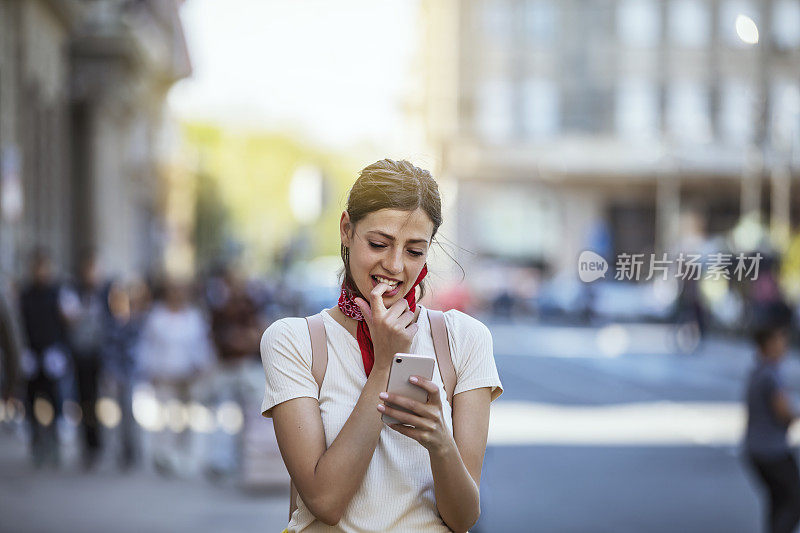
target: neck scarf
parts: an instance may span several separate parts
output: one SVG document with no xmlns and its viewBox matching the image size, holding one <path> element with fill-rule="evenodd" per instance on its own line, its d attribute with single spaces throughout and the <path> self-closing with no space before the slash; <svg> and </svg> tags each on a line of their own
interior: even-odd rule
<svg viewBox="0 0 800 533">
<path fill-rule="evenodd" d="M 369 328 L 358 305 L 354 302 L 355 296 L 354 292 L 347 288 L 346 283 L 343 284 L 338 304 L 339 309 L 347 316 L 358 321 L 357 332 L 357 340 L 360 348 L 366 375 L 369 376 L 374 364 L 374 349 Z M 416 309 L 416 299 L 415 290 L 417 286 L 427 274 L 427 265 L 424 265 L 422 270 L 411 288 L 404 297 L 408 303 L 410 311 L 414 312 Z M 364 299 L 369 303 L 368 299 Z"/>
</svg>

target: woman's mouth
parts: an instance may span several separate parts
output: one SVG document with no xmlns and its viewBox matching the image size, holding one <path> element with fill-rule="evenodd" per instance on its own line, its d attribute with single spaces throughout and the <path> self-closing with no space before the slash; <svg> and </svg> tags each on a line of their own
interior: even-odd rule
<svg viewBox="0 0 800 533">
<path fill-rule="evenodd" d="M 402 283 L 396 280 L 393 280 L 379 276 L 371 276 L 373 284 L 373 288 L 379 284 L 379 283 L 383 283 L 389 286 L 391 288 L 389 290 L 383 293 L 383 296 L 393 296 L 397 294 Z"/>
</svg>

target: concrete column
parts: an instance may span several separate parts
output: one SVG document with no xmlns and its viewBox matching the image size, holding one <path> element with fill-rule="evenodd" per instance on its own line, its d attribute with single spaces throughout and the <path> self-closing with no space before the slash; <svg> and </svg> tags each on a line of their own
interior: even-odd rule
<svg viewBox="0 0 800 533">
<path fill-rule="evenodd" d="M 677 175 L 670 173 L 663 173 L 658 176 L 656 183 L 656 236 L 655 249 L 656 253 L 668 252 L 677 242 L 679 237 L 680 195 L 680 183 Z"/>
<path fill-rule="evenodd" d="M 761 150 L 758 146 L 751 146 L 746 154 L 742 176 L 742 181 L 740 203 L 740 218 L 751 216 L 760 221 L 761 189 L 761 177 L 763 170 L 763 158 Z"/>
<path fill-rule="evenodd" d="M 791 191 L 791 172 L 787 165 L 776 165 L 771 174 L 771 203 L 770 232 L 773 243 L 781 250 L 785 250 L 789 243 L 790 239 L 791 222 L 790 217 L 791 199 L 790 195 Z"/>
</svg>

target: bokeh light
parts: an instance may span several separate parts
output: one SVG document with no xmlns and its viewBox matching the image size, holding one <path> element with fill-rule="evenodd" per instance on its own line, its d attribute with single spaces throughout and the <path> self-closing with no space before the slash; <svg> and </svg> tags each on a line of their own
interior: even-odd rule
<svg viewBox="0 0 800 533">
<path fill-rule="evenodd" d="M 736 19 L 735 24 L 736 32 L 741 41 L 747 44 L 757 44 L 759 41 L 759 33 L 758 28 L 753 19 L 743 14 L 739 14 Z"/>
</svg>

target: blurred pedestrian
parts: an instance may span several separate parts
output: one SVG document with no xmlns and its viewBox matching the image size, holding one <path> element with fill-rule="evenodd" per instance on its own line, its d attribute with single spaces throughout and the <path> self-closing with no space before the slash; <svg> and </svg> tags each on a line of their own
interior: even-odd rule
<svg viewBox="0 0 800 533">
<path fill-rule="evenodd" d="M 66 344 L 66 326 L 59 301 L 60 288 L 54 277 L 51 259 L 44 249 L 36 249 L 31 257 L 29 279 L 20 294 L 20 306 L 26 340 L 29 350 L 25 352 L 21 365 L 23 376 L 26 380 L 26 407 L 31 433 L 31 454 L 34 465 L 38 467 L 46 463 L 57 466 L 61 461 L 56 423 L 62 410 L 62 381 L 67 379 L 70 368 Z"/>
<path fill-rule="evenodd" d="M 208 300 L 211 317 L 212 335 L 218 358 L 218 368 L 213 378 L 212 400 L 216 407 L 227 401 L 235 402 L 243 410 L 253 392 L 248 385 L 251 381 L 247 378 L 260 368 L 258 362 L 259 342 L 263 329 L 256 304 L 249 292 L 246 281 L 232 264 L 223 269 L 221 276 L 211 280 Z M 213 479 L 234 475 L 241 463 L 241 435 L 229 435 L 219 430 L 215 435 L 207 473 Z"/>
<path fill-rule="evenodd" d="M 750 320 L 755 324 L 760 324 L 770 321 L 776 321 L 787 324 L 791 323 L 793 312 L 785 298 L 779 282 L 777 270 L 778 262 L 773 256 L 765 253 L 764 259 L 760 267 L 759 274 L 748 286 L 748 308 L 751 313 Z"/>
<path fill-rule="evenodd" d="M 214 361 L 207 320 L 198 308 L 191 303 L 188 284 L 177 280 L 167 280 L 163 292 L 163 299 L 154 305 L 143 325 L 139 347 L 139 355 L 143 371 L 152 383 L 163 412 L 167 414 L 167 427 L 154 438 L 154 459 L 157 470 L 165 474 L 181 471 L 185 472 L 191 469 L 190 438 L 186 416 L 192 396 L 192 387 Z"/>
<path fill-rule="evenodd" d="M 253 299 L 250 295 L 244 277 L 233 267 L 227 267 L 221 280 L 219 293 L 216 298 L 210 301 L 211 320 L 213 337 L 217 352 L 220 361 L 226 364 L 236 364 L 246 359 L 257 359 L 261 330 L 257 307 Z"/>
<path fill-rule="evenodd" d="M 696 351 L 700 346 L 705 336 L 707 328 L 707 313 L 701 292 L 699 280 L 688 277 L 681 281 L 679 292 L 676 302 L 676 306 L 677 322 L 685 326 L 685 330 L 691 334 L 693 348 L 692 351 Z"/>
<path fill-rule="evenodd" d="M 791 403 L 785 387 L 782 367 L 787 345 L 787 334 L 778 321 L 758 327 L 754 335 L 757 351 L 755 364 L 750 374 L 746 392 L 747 412 L 747 427 L 744 442 L 744 448 L 747 462 L 759 483 L 765 490 L 767 498 L 765 525 L 765 531 L 771 533 L 791 533 L 800 521 L 800 476 L 797 463 L 787 441 L 787 428 L 799 416 Z"/>
<path fill-rule="evenodd" d="M 138 447 L 135 422 L 133 417 L 132 402 L 133 389 L 139 368 L 138 353 L 137 348 L 149 301 L 149 294 L 146 284 L 137 280 L 126 283 L 117 281 L 111 285 L 108 299 L 110 312 L 107 318 L 103 351 L 103 358 L 106 374 L 113 388 L 121 411 L 120 429 L 121 448 L 118 460 L 121 469 L 126 470 L 135 465 Z"/>
<path fill-rule="evenodd" d="M 103 283 L 95 253 L 90 251 L 84 254 L 80 261 L 75 286 L 65 290 L 61 300 L 63 311 L 67 321 L 69 345 L 75 369 L 78 398 L 82 414 L 80 424 L 83 448 L 83 466 L 88 469 L 95 465 L 101 453 L 101 431 L 96 410 L 102 369 L 102 349 L 104 333 L 103 329 L 109 313 L 107 301 L 108 285 Z"/>
</svg>

